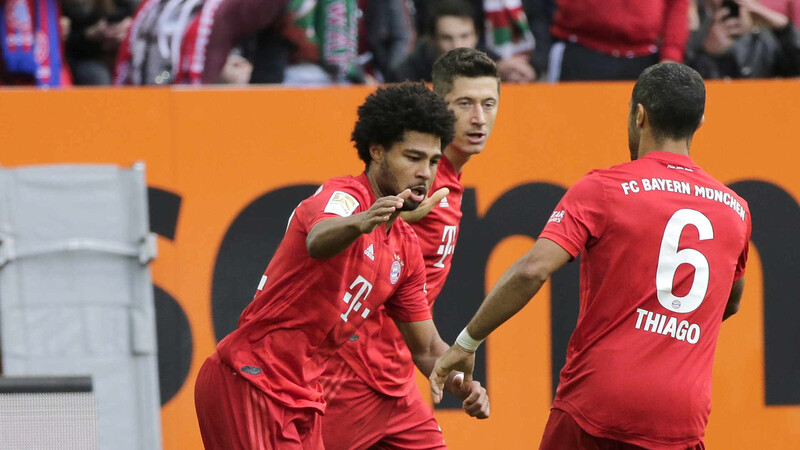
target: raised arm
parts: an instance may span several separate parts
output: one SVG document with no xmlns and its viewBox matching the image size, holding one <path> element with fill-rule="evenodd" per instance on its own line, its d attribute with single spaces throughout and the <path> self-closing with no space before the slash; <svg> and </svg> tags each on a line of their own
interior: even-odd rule
<svg viewBox="0 0 800 450">
<path fill-rule="evenodd" d="M 403 203 L 410 195 L 411 191 L 407 189 L 396 196 L 387 196 L 379 199 L 366 211 L 346 217 L 335 217 L 321 221 L 313 226 L 306 239 L 306 245 L 309 255 L 316 259 L 328 259 L 336 256 L 356 241 L 361 235 L 370 233 L 381 224 L 391 225 L 398 215 Z"/>
</svg>

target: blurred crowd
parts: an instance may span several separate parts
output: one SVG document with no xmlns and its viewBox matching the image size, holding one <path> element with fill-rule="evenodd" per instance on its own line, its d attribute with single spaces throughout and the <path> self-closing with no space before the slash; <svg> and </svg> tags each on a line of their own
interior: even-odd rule
<svg viewBox="0 0 800 450">
<path fill-rule="evenodd" d="M 800 0 L 247 0 L 0 0 L 0 83 L 8 85 L 67 86 L 71 85 L 278 84 L 297 86 L 320 86 L 336 84 L 373 84 L 411 80 L 429 81 L 434 60 L 453 47 L 480 48 L 497 61 L 503 81 L 516 83 L 599 80 L 634 80 L 648 66 L 663 61 L 685 62 L 708 79 L 792 77 L 800 76 L 800 33 L 794 23 L 800 18 Z"/>
</svg>

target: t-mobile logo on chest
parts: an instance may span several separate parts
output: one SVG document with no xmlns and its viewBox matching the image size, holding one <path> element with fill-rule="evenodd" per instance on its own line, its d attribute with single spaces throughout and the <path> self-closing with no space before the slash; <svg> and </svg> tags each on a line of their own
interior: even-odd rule
<svg viewBox="0 0 800 450">
<path fill-rule="evenodd" d="M 457 226 L 444 226 L 442 238 L 442 245 L 440 245 L 437 251 L 437 255 L 442 255 L 441 259 L 432 265 L 435 267 L 440 268 L 445 268 L 444 261 L 448 255 L 453 254 L 455 246 L 455 241 Z"/>
<path fill-rule="evenodd" d="M 366 300 L 372 289 L 373 285 L 360 275 L 359 275 L 350 286 L 349 291 L 344 294 L 343 301 L 350 306 L 349 307 L 346 313 L 341 314 L 341 317 L 344 322 L 348 322 L 351 312 L 359 312 L 362 306 L 362 300 Z M 370 312 L 370 308 L 365 308 L 361 314 L 362 318 L 366 319 Z M 353 296 L 352 291 L 353 293 L 358 286 L 358 290 Z"/>
</svg>

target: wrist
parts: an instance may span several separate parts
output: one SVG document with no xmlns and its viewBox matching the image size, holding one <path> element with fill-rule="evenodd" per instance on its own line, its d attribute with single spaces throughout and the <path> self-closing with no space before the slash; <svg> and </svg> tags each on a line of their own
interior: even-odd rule
<svg viewBox="0 0 800 450">
<path fill-rule="evenodd" d="M 461 348 L 470 353 L 474 353 L 477 349 L 484 339 L 477 340 L 472 337 L 467 330 L 466 326 L 457 337 L 456 342 Z"/>
</svg>

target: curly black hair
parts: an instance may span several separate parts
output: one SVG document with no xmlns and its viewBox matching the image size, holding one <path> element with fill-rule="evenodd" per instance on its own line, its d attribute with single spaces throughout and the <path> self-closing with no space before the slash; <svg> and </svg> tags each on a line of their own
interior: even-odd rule
<svg viewBox="0 0 800 450">
<path fill-rule="evenodd" d="M 360 158 L 368 167 L 372 160 L 369 149 L 371 144 L 379 144 L 387 149 L 403 139 L 406 131 L 414 131 L 439 136 L 443 149 L 453 141 L 454 133 L 455 116 L 447 107 L 447 103 L 423 84 L 406 82 L 401 84 L 382 87 L 373 92 L 358 109 L 358 118 L 351 136 Z"/>
</svg>

